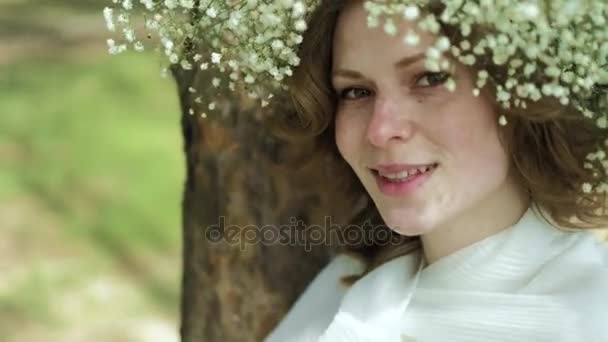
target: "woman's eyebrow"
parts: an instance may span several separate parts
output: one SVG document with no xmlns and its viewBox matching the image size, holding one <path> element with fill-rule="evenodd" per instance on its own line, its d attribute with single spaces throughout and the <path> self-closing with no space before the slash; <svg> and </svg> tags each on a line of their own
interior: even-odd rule
<svg viewBox="0 0 608 342">
<path fill-rule="evenodd" d="M 338 77 L 354 79 L 362 79 L 363 77 L 360 72 L 344 69 L 337 69 L 332 73 L 332 77 Z"/>
<path fill-rule="evenodd" d="M 405 68 L 418 61 L 425 57 L 425 52 L 421 52 L 410 56 L 406 56 L 394 64 L 396 69 L 401 69 Z M 332 72 L 332 77 L 338 77 L 354 79 L 362 79 L 364 78 L 362 74 L 356 71 L 345 69 L 337 69 Z"/>
<path fill-rule="evenodd" d="M 425 52 L 421 52 L 414 55 L 404 57 L 399 61 L 395 63 L 395 68 L 397 69 L 401 69 L 406 67 L 424 58 L 425 56 Z"/>
</svg>

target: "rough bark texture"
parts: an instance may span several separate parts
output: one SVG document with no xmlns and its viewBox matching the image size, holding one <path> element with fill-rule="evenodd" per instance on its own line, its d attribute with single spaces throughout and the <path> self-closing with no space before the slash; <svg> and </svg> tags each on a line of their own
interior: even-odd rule
<svg viewBox="0 0 608 342">
<path fill-rule="evenodd" d="M 314 224 L 324 225 L 325 216 L 331 216 L 333 224 L 344 224 L 353 221 L 366 204 L 367 199 L 363 196 L 336 191 L 336 168 L 345 167 L 330 155 L 325 156 L 313 155 L 314 142 L 287 143 L 272 136 L 268 129 L 257 117 L 255 108 L 247 108 L 246 101 L 234 101 L 219 115 L 201 118 L 198 108 L 192 116 L 188 110 L 197 106 L 194 102 L 194 94 L 187 89 L 192 85 L 202 84 L 210 80 L 199 73 L 174 70 L 182 106 L 182 124 L 187 170 L 183 199 L 183 267 L 181 336 L 183 341 L 261 341 L 276 324 L 314 276 L 328 261 L 336 249 L 326 244 L 305 247 L 305 235 L 320 233 L 301 227 L 282 231 L 282 241 L 252 241 L 262 239 L 260 228 L 266 224 L 266 238 L 281 225 L 292 225 L 295 218 L 308 227 Z M 214 225 L 218 225 L 224 217 L 224 235 L 220 237 L 221 229 L 209 229 Z M 229 242 L 228 232 L 237 232 L 236 237 Z M 227 229 L 229 224 L 241 227 L 234 230 Z"/>
</svg>

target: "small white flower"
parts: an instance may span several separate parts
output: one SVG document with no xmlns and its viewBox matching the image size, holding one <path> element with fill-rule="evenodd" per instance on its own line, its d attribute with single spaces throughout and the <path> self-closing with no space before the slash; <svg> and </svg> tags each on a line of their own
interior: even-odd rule
<svg viewBox="0 0 608 342">
<path fill-rule="evenodd" d="M 427 57 L 433 59 L 439 59 L 441 56 L 441 51 L 433 47 L 431 47 L 427 49 L 426 54 Z"/>
<path fill-rule="evenodd" d="M 169 9 L 175 9 L 178 5 L 177 0 L 165 0 L 164 2 L 165 6 Z"/>
<path fill-rule="evenodd" d="M 140 0 L 141 3 L 144 4 L 144 5 L 148 11 L 152 11 L 154 8 L 154 4 L 153 0 Z"/>
<path fill-rule="evenodd" d="M 130 0 L 123 0 L 122 5 L 125 10 L 131 10 L 133 8 L 132 1 Z"/>
<path fill-rule="evenodd" d="M 220 85 L 221 81 L 219 78 L 215 77 L 212 80 L 212 85 L 217 88 Z"/>
<path fill-rule="evenodd" d="M 114 32 L 115 30 L 115 25 L 113 21 L 113 9 L 108 7 L 105 7 L 103 11 L 103 13 L 107 28 L 109 31 Z"/>
<path fill-rule="evenodd" d="M 167 51 L 168 50 L 172 50 L 174 46 L 174 44 L 172 40 L 166 37 L 162 37 L 161 39 L 161 43 Z"/>
<path fill-rule="evenodd" d="M 517 6 L 517 10 L 522 17 L 524 19 L 531 20 L 536 19 L 539 15 L 539 9 L 537 5 L 533 3 L 523 3 L 518 5 Z"/>
<path fill-rule="evenodd" d="M 144 46 L 142 42 L 138 41 L 136 42 L 135 42 L 134 46 L 134 50 L 138 52 L 140 52 L 144 51 Z"/>
<path fill-rule="evenodd" d="M 392 20 L 388 19 L 387 19 L 385 24 L 384 27 L 384 31 L 388 34 L 392 36 L 396 35 L 397 32 L 397 28 Z"/>
<path fill-rule="evenodd" d="M 449 78 L 445 84 L 446 88 L 451 92 L 454 92 L 456 88 L 456 84 L 454 79 L 452 78 Z"/>
<path fill-rule="evenodd" d="M 180 6 L 186 9 L 193 9 L 194 7 L 194 1 L 192 0 L 180 0 Z"/>
<path fill-rule="evenodd" d="M 121 12 L 117 17 L 117 22 L 121 24 L 129 24 L 130 18 L 129 13 L 127 12 Z"/>
<path fill-rule="evenodd" d="M 109 39 L 107 40 L 108 50 L 109 54 L 113 55 L 117 55 L 125 51 L 126 51 L 126 44 L 116 45 L 116 43 L 113 39 Z"/>
<path fill-rule="evenodd" d="M 302 1 L 298 1 L 293 4 L 292 12 L 292 16 L 296 18 L 301 17 L 305 14 L 306 10 L 306 8 Z"/>
<path fill-rule="evenodd" d="M 307 27 L 308 27 L 306 21 L 302 19 L 295 21 L 294 27 L 297 31 L 301 32 L 306 31 Z"/>
<path fill-rule="evenodd" d="M 182 60 L 180 63 L 181 66 L 183 70 L 191 70 L 192 68 L 192 66 L 190 62 L 186 60 Z"/>
<path fill-rule="evenodd" d="M 586 182 L 582 184 L 582 191 L 585 193 L 590 193 L 592 190 L 592 185 L 589 183 Z"/>
<path fill-rule="evenodd" d="M 123 31 L 125 38 L 128 42 L 134 42 L 135 38 L 135 32 L 133 29 L 129 28 L 124 28 Z"/>
<path fill-rule="evenodd" d="M 419 10 L 418 6 L 412 5 L 406 7 L 403 13 L 404 18 L 411 21 L 412 20 L 414 20 L 419 17 L 420 13 L 420 8 Z"/>
<path fill-rule="evenodd" d="M 222 56 L 222 54 L 216 53 L 215 52 L 211 54 L 211 62 L 214 64 L 219 64 L 221 60 Z"/>
<path fill-rule="evenodd" d="M 404 43 L 411 46 L 415 46 L 420 42 L 420 38 L 414 31 L 410 30 L 406 35 L 404 38 Z"/>
<path fill-rule="evenodd" d="M 444 36 L 443 36 L 439 38 L 436 43 L 436 46 L 439 51 L 445 51 L 449 49 L 451 45 L 451 44 L 448 38 Z"/>
<path fill-rule="evenodd" d="M 276 39 L 271 43 L 271 47 L 275 50 L 280 50 L 284 48 L 284 44 L 282 40 Z"/>
<path fill-rule="evenodd" d="M 506 117 L 504 115 L 500 115 L 499 120 L 499 124 L 502 126 L 506 126 L 508 122 L 507 121 Z"/>
<path fill-rule="evenodd" d="M 212 6 L 211 6 L 206 10 L 205 14 L 211 18 L 215 18 L 217 15 L 217 10 Z"/>
</svg>

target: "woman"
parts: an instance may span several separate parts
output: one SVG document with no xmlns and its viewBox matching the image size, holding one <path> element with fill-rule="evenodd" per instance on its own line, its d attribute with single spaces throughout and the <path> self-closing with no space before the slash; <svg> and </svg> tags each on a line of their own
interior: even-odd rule
<svg viewBox="0 0 608 342">
<path fill-rule="evenodd" d="M 608 246 L 583 228 L 607 227 L 608 219 L 600 201 L 589 199 L 577 184 L 594 181 L 593 174 L 579 162 L 607 133 L 575 116 L 573 108 L 546 97 L 522 109 L 501 107 L 492 95 L 497 83 L 490 83 L 475 97 L 475 76 L 481 69 L 488 70 L 495 81 L 505 74 L 480 59 L 472 67 L 452 60 L 450 69 L 431 72 L 426 69 L 425 51 L 436 42 L 437 35 L 418 31 L 412 21 L 397 22 L 395 35 L 368 28 L 367 13 L 362 1 L 324 1 L 313 15 L 300 52 L 302 62 L 289 85 L 298 113 L 313 125 L 348 164 L 373 201 L 385 224 L 406 240 L 406 244 L 384 246 L 379 254 L 349 253 L 337 256 L 314 280 L 266 341 L 582 341 L 608 341 Z M 400 37 L 409 32 L 420 40 L 418 45 L 403 44 Z M 454 39 L 460 34 L 454 28 L 442 26 L 443 33 Z M 475 28 L 471 40 L 485 29 Z M 431 12 L 442 10 L 429 5 L 425 10 Z"/>
</svg>

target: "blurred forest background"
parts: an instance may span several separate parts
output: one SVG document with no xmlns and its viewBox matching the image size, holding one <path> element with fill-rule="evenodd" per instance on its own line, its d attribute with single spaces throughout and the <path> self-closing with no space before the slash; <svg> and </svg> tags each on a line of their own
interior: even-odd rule
<svg viewBox="0 0 608 342">
<path fill-rule="evenodd" d="M 184 170 L 177 95 L 172 80 L 160 78 L 161 56 L 151 51 L 140 53 L 131 52 L 117 57 L 108 56 L 105 40 L 112 37 L 106 30 L 101 10 L 112 0 L 0 0 L 0 341 L 177 341 L 179 287 L 181 272 L 181 239 L 180 206 Z"/>
</svg>

